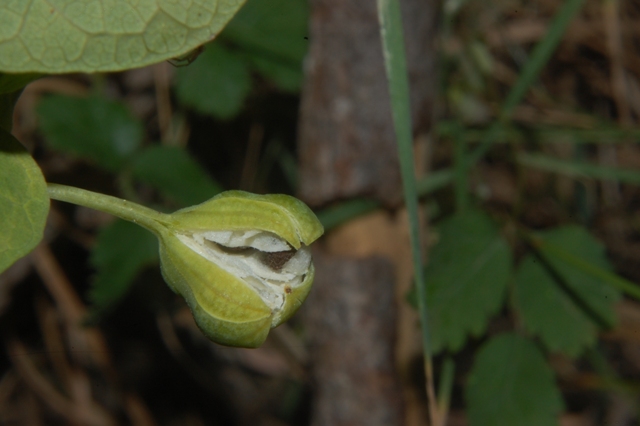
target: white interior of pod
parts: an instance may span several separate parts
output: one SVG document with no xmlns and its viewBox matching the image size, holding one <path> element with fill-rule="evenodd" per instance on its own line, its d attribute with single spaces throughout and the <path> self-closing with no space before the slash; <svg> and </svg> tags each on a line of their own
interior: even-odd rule
<svg viewBox="0 0 640 426">
<path fill-rule="evenodd" d="M 281 309 L 285 300 L 287 287 L 294 288 L 300 285 L 303 281 L 311 263 L 311 252 L 305 245 L 298 250 L 278 268 L 271 267 L 265 260 L 272 253 L 285 252 L 294 250 L 287 242 L 273 233 L 255 230 L 245 230 L 243 231 L 209 231 L 187 235 L 178 235 L 179 239 L 190 248 L 205 258 L 245 281 L 249 285 L 255 289 L 264 301 L 274 312 Z"/>
</svg>

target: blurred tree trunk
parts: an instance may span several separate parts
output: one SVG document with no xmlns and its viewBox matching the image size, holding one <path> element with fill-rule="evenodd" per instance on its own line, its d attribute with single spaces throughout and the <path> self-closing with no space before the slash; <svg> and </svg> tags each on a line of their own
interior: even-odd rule
<svg viewBox="0 0 640 426">
<path fill-rule="evenodd" d="M 406 272 L 406 234 L 396 231 L 398 220 L 391 224 L 388 216 L 360 223 L 358 231 L 350 232 L 347 224 L 316 251 L 316 283 L 303 313 L 313 355 L 311 372 L 316 384 L 312 424 L 316 426 L 367 425 L 394 425 L 407 424 L 402 388 L 407 378 L 398 374 L 397 361 L 398 290 L 392 286 L 402 278 L 404 290 L 410 280 Z M 398 207 L 403 200 L 375 0 L 311 0 L 310 47 L 306 65 L 306 78 L 302 96 L 299 132 L 300 178 L 300 197 L 311 205 L 319 206 L 353 197 L 368 196 L 389 207 Z M 438 2 L 434 0 L 401 0 L 411 91 L 412 115 L 415 136 L 426 135 L 430 128 L 435 92 L 435 31 Z M 350 241 L 354 235 L 372 235 L 358 242 Z M 375 235 L 390 235 L 395 241 L 375 239 Z M 389 249 L 399 242 L 404 246 L 395 252 Z M 373 256 L 377 253 L 388 257 Z"/>
</svg>

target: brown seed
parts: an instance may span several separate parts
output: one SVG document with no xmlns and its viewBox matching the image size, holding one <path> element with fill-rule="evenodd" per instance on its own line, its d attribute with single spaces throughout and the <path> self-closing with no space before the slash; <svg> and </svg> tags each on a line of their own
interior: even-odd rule
<svg viewBox="0 0 640 426">
<path fill-rule="evenodd" d="M 288 250 L 290 251 L 273 252 L 265 253 L 261 261 L 272 269 L 276 271 L 280 271 L 285 264 L 295 255 L 296 251 L 294 250 Z"/>
</svg>

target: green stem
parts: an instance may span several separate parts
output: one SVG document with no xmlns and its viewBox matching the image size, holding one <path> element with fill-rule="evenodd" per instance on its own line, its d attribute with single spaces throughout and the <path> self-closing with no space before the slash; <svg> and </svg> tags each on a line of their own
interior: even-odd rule
<svg viewBox="0 0 640 426">
<path fill-rule="evenodd" d="M 126 200 L 103 194 L 97 193 L 74 187 L 64 185 L 48 183 L 48 192 L 51 199 L 67 202 L 105 212 L 111 214 L 120 218 L 137 224 L 155 233 L 160 225 L 168 223 L 167 215 L 135 203 Z"/>
</svg>

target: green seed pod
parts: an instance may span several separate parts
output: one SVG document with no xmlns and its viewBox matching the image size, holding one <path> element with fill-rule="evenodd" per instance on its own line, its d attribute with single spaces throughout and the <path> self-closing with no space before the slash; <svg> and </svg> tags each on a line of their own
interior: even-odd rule
<svg viewBox="0 0 640 426">
<path fill-rule="evenodd" d="M 257 195 L 239 191 L 227 191 L 199 205 L 180 210 L 168 216 L 164 225 L 155 229 L 160 239 L 160 257 L 163 276 L 172 289 L 185 298 L 200 329 L 214 342 L 230 346 L 257 347 L 263 343 L 270 329 L 277 326 L 292 316 L 300 306 L 308 294 L 314 277 L 314 270 L 308 246 L 324 232 L 322 226 L 311 210 L 301 201 L 287 195 Z"/>
</svg>

